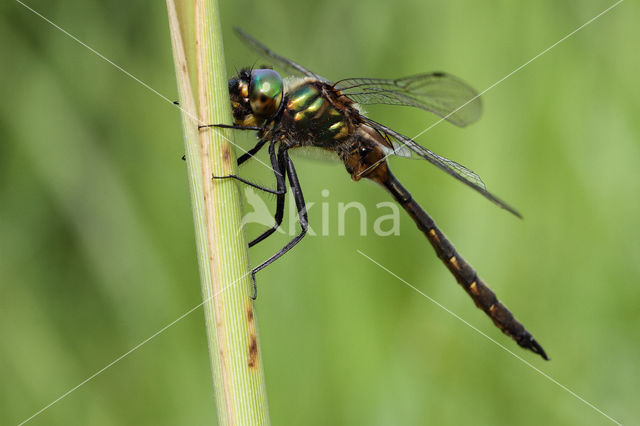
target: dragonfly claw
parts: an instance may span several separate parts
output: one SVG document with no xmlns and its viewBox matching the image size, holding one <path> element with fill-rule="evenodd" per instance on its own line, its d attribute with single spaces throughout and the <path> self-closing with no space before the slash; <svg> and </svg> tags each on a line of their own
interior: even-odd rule
<svg viewBox="0 0 640 426">
<path fill-rule="evenodd" d="M 257 285 L 255 276 L 256 272 L 257 271 L 252 270 L 251 272 L 251 276 L 253 285 L 253 294 L 254 295 L 250 296 L 252 300 L 256 300 L 257 298 Z"/>
</svg>

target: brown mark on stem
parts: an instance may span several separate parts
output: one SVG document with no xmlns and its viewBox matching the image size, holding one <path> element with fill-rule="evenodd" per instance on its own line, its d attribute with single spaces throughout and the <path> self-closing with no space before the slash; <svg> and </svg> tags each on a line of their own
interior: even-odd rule
<svg viewBox="0 0 640 426">
<path fill-rule="evenodd" d="M 223 163 L 225 167 L 231 168 L 231 154 L 230 149 L 228 144 L 224 144 L 221 151 Z"/>
<path fill-rule="evenodd" d="M 249 352 L 249 356 L 248 365 L 250 369 L 257 369 L 258 357 L 257 339 L 256 335 L 252 333 L 250 336 Z"/>
<path fill-rule="evenodd" d="M 253 308 L 251 304 L 252 303 L 249 303 L 247 309 L 247 318 L 249 323 L 252 324 L 254 315 L 253 312 Z"/>
<path fill-rule="evenodd" d="M 250 300 L 247 304 L 246 312 L 249 325 L 249 344 L 248 363 L 248 367 L 253 370 L 257 369 L 258 361 L 258 349 L 256 332 L 255 328 L 254 319 L 253 306 Z"/>
</svg>

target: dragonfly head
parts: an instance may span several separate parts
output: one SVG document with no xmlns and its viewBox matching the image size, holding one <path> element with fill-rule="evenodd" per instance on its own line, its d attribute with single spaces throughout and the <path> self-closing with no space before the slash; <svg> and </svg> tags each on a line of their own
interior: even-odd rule
<svg viewBox="0 0 640 426">
<path fill-rule="evenodd" d="M 259 126 L 265 121 L 275 116 L 279 110 L 283 97 L 284 86 L 282 78 L 276 71 L 269 69 L 243 69 L 233 78 L 229 81 L 229 89 L 235 123 L 246 126 Z"/>
</svg>

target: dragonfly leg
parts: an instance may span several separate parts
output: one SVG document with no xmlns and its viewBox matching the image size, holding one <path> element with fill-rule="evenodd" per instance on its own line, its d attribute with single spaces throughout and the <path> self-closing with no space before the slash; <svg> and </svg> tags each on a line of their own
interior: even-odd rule
<svg viewBox="0 0 640 426">
<path fill-rule="evenodd" d="M 249 181 L 237 175 L 232 174 L 225 176 L 212 176 L 212 179 L 226 179 L 231 178 L 250 186 L 265 192 L 277 195 L 283 195 L 285 190 L 278 189 L 274 190 L 260 185 Z"/>
<path fill-rule="evenodd" d="M 213 127 L 234 129 L 236 130 L 255 131 L 259 131 L 264 129 L 262 127 L 254 126 L 243 126 L 232 124 L 234 125 L 216 124 L 211 124 L 207 125 L 199 125 L 198 129 L 208 128 Z M 256 145 L 251 149 L 240 156 L 237 161 L 238 166 L 242 164 L 254 156 L 264 145 L 268 141 L 265 139 L 260 139 Z"/>
<path fill-rule="evenodd" d="M 239 166 L 254 156 L 264 145 L 267 141 L 267 139 L 260 139 L 256 145 L 248 151 L 240 156 L 237 161 L 237 165 Z"/>
<path fill-rule="evenodd" d="M 277 190 L 274 192 L 277 198 L 276 203 L 276 212 L 274 217 L 275 221 L 274 225 L 253 240 L 248 243 L 249 247 L 252 247 L 265 239 L 274 233 L 278 229 L 282 222 L 284 213 L 284 205 L 286 189 L 286 183 L 285 179 L 286 169 L 286 163 L 288 159 L 288 156 L 285 157 L 287 151 L 281 150 L 277 156 L 275 149 L 275 141 L 272 141 L 269 146 L 269 155 L 274 172 L 277 184 Z"/>
<path fill-rule="evenodd" d="M 206 125 L 199 125 L 198 128 L 199 129 L 215 127 L 222 128 L 227 128 L 231 129 L 240 130 L 255 131 L 262 130 L 262 127 L 254 126 L 243 126 L 232 124 L 234 125 L 216 124 L 208 124 Z"/>
<path fill-rule="evenodd" d="M 223 176 L 212 176 L 212 179 L 223 179 L 232 178 L 237 180 L 252 187 L 263 191 L 269 193 L 277 195 L 284 192 L 284 185 L 282 189 L 279 188 L 275 190 L 253 183 L 239 176 L 234 174 Z M 254 156 L 264 145 L 268 141 L 265 139 L 261 139 L 253 148 L 241 156 L 238 160 L 238 165 L 240 165 L 246 161 Z M 276 175 L 276 179 L 282 174 L 279 169 L 276 161 L 272 160 L 272 167 Z M 272 149 L 270 146 L 270 156 Z"/>
<path fill-rule="evenodd" d="M 285 150 L 281 152 L 280 158 L 286 163 L 287 174 L 298 213 L 301 232 L 281 249 L 264 262 L 253 269 L 251 272 L 254 288 L 254 293 L 252 297 L 255 300 L 257 296 L 257 288 L 255 274 L 266 267 L 282 256 L 292 248 L 306 235 L 308 228 L 308 220 L 307 211 L 303 195 L 294 165 Z"/>
</svg>

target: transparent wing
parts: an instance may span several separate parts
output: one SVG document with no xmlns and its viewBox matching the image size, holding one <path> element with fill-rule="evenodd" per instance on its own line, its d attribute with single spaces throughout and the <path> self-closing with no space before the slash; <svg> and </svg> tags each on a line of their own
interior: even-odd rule
<svg viewBox="0 0 640 426">
<path fill-rule="evenodd" d="M 489 192 L 481 179 L 477 174 L 463 166 L 451 160 L 445 158 L 416 143 L 415 141 L 398 133 L 391 129 L 366 117 L 360 116 L 366 123 L 389 138 L 394 142 L 403 146 L 429 162 L 453 177 L 469 186 L 500 207 L 505 209 L 518 217 L 522 218 L 521 214 L 515 209 Z"/>
<path fill-rule="evenodd" d="M 297 147 L 289 151 L 291 158 L 312 160 L 330 163 L 340 163 L 340 160 L 335 151 L 325 149 L 318 147 L 306 146 L 301 147 Z"/>
<path fill-rule="evenodd" d="M 243 30 L 236 26 L 234 29 L 237 35 L 241 40 L 258 53 L 267 59 L 290 71 L 295 71 L 305 76 L 314 78 L 325 82 L 329 81 L 323 77 L 292 61 L 276 53 L 258 41 Z"/>
<path fill-rule="evenodd" d="M 482 103 L 476 91 L 464 82 L 454 76 L 440 72 L 434 72 L 397 79 L 354 78 L 342 80 L 336 83 L 335 87 L 359 104 L 384 104 L 413 106 L 433 113 L 458 126 L 463 127 L 476 121 L 482 113 Z"/>
</svg>

